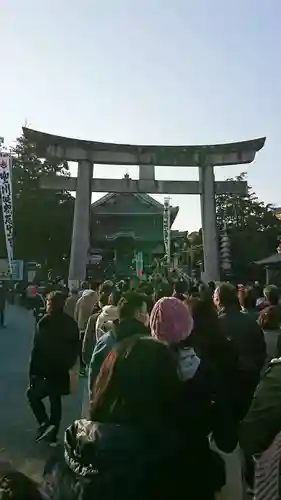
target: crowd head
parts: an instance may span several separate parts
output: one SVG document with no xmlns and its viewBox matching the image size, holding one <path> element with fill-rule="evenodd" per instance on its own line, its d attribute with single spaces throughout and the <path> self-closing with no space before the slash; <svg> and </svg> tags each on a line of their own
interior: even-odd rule
<svg viewBox="0 0 281 500">
<path fill-rule="evenodd" d="M 218 319 L 217 312 L 212 302 L 204 299 L 200 297 L 194 297 L 189 299 L 188 305 L 192 314 L 194 324 L 193 329 L 194 332 L 201 332 L 205 331 L 214 332 L 218 329 Z"/>
<path fill-rule="evenodd" d="M 99 306 L 101 309 L 105 306 L 108 305 L 109 299 L 109 297 L 110 295 L 104 292 L 100 293 L 98 301 L 99 305 Z"/>
<path fill-rule="evenodd" d="M 51 313 L 62 312 L 64 308 L 65 304 L 66 298 L 65 294 L 59 291 L 53 291 L 48 294 L 47 299 L 47 312 Z"/>
<path fill-rule="evenodd" d="M 154 294 L 154 302 L 164 297 L 168 297 L 172 295 L 173 293 L 173 285 L 170 283 L 166 281 L 161 281 L 161 282 L 156 284 Z"/>
<path fill-rule="evenodd" d="M 164 297 L 157 301 L 152 310 L 150 317 L 150 327 L 152 336 L 169 344 L 176 345 L 186 340 L 192 332 L 193 326 L 193 319 L 189 309 L 182 301 L 175 297 Z"/>
<path fill-rule="evenodd" d="M 121 290 L 117 288 L 113 288 L 108 298 L 108 304 L 113 306 L 117 307 L 120 300 L 122 296 L 122 292 Z"/>
<path fill-rule="evenodd" d="M 248 286 L 245 288 L 244 295 L 244 303 L 242 304 L 245 310 L 255 310 L 256 308 L 257 298 L 258 298 L 256 289 L 252 286 Z"/>
<path fill-rule="evenodd" d="M 124 320 L 133 318 L 145 324 L 148 322 L 148 317 L 147 298 L 145 294 L 138 293 L 133 291 L 124 294 L 121 298 L 118 304 L 119 318 L 120 322 L 124 321 Z"/>
<path fill-rule="evenodd" d="M 239 308 L 239 301 L 237 293 L 235 286 L 230 283 L 221 283 L 216 289 L 214 295 L 214 301 L 215 305 L 219 308 Z"/>
<path fill-rule="evenodd" d="M 177 280 L 174 286 L 174 294 L 173 292 L 174 297 L 175 297 L 182 301 L 186 300 L 187 296 L 186 297 L 187 289 L 187 283 L 183 280 Z"/>
<path fill-rule="evenodd" d="M 268 285 L 264 290 L 264 296 L 267 301 L 269 305 L 274 306 L 278 305 L 279 299 L 279 291 L 277 286 L 273 285 Z"/>
</svg>

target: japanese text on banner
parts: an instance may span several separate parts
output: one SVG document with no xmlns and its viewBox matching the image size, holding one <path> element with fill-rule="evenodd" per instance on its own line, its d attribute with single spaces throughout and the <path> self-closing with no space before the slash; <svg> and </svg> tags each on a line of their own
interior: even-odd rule
<svg viewBox="0 0 281 500">
<path fill-rule="evenodd" d="M 10 155 L 0 155 L 0 187 L 4 228 L 5 233 L 7 254 L 10 270 L 10 272 L 12 268 L 13 254 L 13 216 L 12 195 L 11 172 L 12 161 Z"/>
<path fill-rule="evenodd" d="M 170 244 L 170 199 L 165 197 L 164 202 L 163 225 L 163 235 L 165 251 L 168 261 L 169 263 L 171 255 Z"/>
</svg>

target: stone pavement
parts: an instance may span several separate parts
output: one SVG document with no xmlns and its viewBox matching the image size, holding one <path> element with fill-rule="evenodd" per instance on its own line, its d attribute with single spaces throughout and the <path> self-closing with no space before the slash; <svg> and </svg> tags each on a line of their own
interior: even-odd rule
<svg viewBox="0 0 281 500">
<path fill-rule="evenodd" d="M 46 460 L 55 451 L 50 449 L 46 443 L 35 443 L 34 439 L 37 427 L 36 422 L 27 403 L 26 392 L 28 381 L 28 362 L 33 338 L 34 326 L 34 320 L 31 312 L 17 306 L 9 306 L 6 320 L 7 328 L 0 330 L 0 460 L 8 460 L 17 468 L 35 479 L 39 479 Z M 63 430 L 75 419 L 80 417 L 82 404 L 83 381 L 80 381 L 77 394 L 64 398 L 63 409 L 63 419 L 61 437 L 63 436 Z"/>
</svg>

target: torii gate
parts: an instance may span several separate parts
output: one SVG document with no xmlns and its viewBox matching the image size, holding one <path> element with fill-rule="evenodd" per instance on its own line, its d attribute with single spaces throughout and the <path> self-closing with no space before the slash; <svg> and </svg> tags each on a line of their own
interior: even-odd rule
<svg viewBox="0 0 281 500">
<path fill-rule="evenodd" d="M 90 220 L 91 192 L 97 192 L 179 194 L 193 194 L 200 195 L 204 256 L 204 272 L 206 280 L 218 281 L 220 276 L 220 269 L 218 247 L 218 234 L 216 222 L 215 194 L 246 194 L 247 183 L 242 181 L 221 181 L 215 182 L 214 173 L 214 166 L 225 166 L 250 163 L 254 160 L 256 152 L 262 149 L 266 138 L 262 138 L 241 142 L 215 145 L 193 146 L 143 146 L 96 142 L 69 138 L 44 133 L 23 127 L 23 132 L 25 137 L 36 145 L 37 154 L 42 158 L 48 158 L 63 161 L 78 162 L 78 178 L 58 176 L 44 176 L 41 180 L 41 187 L 47 189 L 76 191 L 69 273 L 69 283 L 85 280 L 86 268 L 89 258 L 90 236 Z M 139 179 L 101 179 L 93 178 L 93 167 L 95 163 L 107 165 L 139 165 Z M 199 167 L 199 181 L 184 181 L 178 180 L 164 181 L 155 179 L 155 166 Z"/>
</svg>

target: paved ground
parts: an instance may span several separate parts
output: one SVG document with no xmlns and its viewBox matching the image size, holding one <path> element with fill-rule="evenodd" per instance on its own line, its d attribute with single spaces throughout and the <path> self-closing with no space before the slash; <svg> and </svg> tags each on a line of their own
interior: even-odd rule
<svg viewBox="0 0 281 500">
<path fill-rule="evenodd" d="M 27 374 L 29 356 L 32 342 L 34 327 L 34 320 L 31 312 L 16 306 L 9 306 L 7 313 L 7 329 L 0 329 L 0 460 L 10 460 L 14 466 L 35 479 L 39 479 L 46 459 L 53 453 L 45 443 L 35 444 L 34 439 L 36 428 L 36 423 L 28 405 L 25 394 L 28 381 Z M 64 428 L 81 415 L 82 395 L 82 381 L 76 395 L 64 399 L 62 434 Z"/>
</svg>

